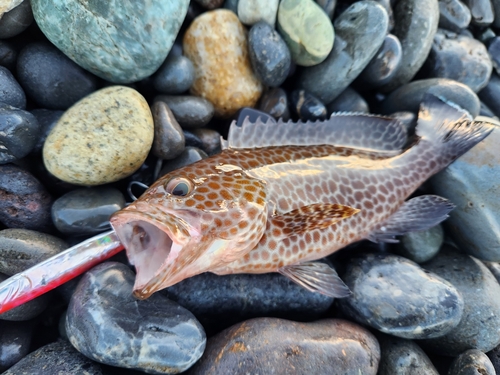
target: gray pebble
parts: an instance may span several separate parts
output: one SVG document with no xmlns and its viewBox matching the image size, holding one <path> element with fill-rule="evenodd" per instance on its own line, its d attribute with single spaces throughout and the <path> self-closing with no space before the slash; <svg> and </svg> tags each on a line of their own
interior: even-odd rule
<svg viewBox="0 0 500 375">
<path fill-rule="evenodd" d="M 295 115 L 303 121 L 308 121 L 325 120 L 327 115 L 327 110 L 324 104 L 317 98 L 313 95 L 304 90 L 295 90 L 290 93 L 290 107 Z"/>
<path fill-rule="evenodd" d="M 323 9 L 330 19 L 332 19 L 334 14 L 335 9 L 337 2 L 337 0 L 315 0 L 316 3 Z"/>
<path fill-rule="evenodd" d="M 462 1 L 458 0 L 439 0 L 439 9 L 440 13 L 439 22 L 439 27 L 456 32 L 459 32 L 469 26 L 471 19 L 471 14 L 469 9 Z"/>
<path fill-rule="evenodd" d="M 426 93 L 432 94 L 445 99 L 454 103 L 466 110 L 475 118 L 479 113 L 480 105 L 478 96 L 467 86 L 456 81 L 444 78 L 428 78 L 430 79 L 417 80 L 409 83 L 392 92 L 384 101 L 382 107 L 383 113 L 391 113 L 404 110 L 418 113 L 419 107 Z"/>
<path fill-rule="evenodd" d="M 453 362 L 448 372 L 448 375 L 497 375 L 494 367 L 488 356 L 479 350 L 475 349 L 470 349 L 459 355 Z"/>
<path fill-rule="evenodd" d="M 153 154 L 158 158 L 166 160 L 172 159 L 181 154 L 185 147 L 185 136 L 178 122 L 167 104 L 161 101 L 158 101 L 153 104 L 151 108 L 154 124 L 154 139 L 152 149 Z"/>
<path fill-rule="evenodd" d="M 188 147 L 193 147 L 199 149 L 203 149 L 203 143 L 201 139 L 191 131 L 186 130 L 182 130 L 185 138 L 185 146 Z"/>
<path fill-rule="evenodd" d="M 354 295 L 337 301 L 346 314 L 360 323 L 368 325 L 380 331 L 398 337 L 411 339 L 437 337 L 443 336 L 457 325 L 461 319 L 464 306 L 464 302 L 461 295 L 453 285 L 437 275 L 425 271 L 415 263 L 402 257 L 386 254 L 366 254 L 349 260 L 343 279 Z"/>
<path fill-rule="evenodd" d="M 496 116 L 493 112 L 487 105 L 482 102 L 480 104 L 480 111 L 479 115 L 482 116 L 494 118 Z"/>
<path fill-rule="evenodd" d="M 491 40 L 496 37 L 496 33 L 490 28 L 486 28 L 486 29 L 482 31 L 479 35 L 477 35 L 476 39 L 486 45 L 489 45 L 490 40 Z"/>
<path fill-rule="evenodd" d="M 239 0 L 225 0 L 223 6 L 226 9 L 228 9 L 232 11 L 236 14 L 237 14 L 238 4 Z"/>
<path fill-rule="evenodd" d="M 10 276 L 23 271 L 68 248 L 66 242 L 54 236 L 47 234 L 25 229 L 5 229 L 0 231 L 0 272 Z"/>
<path fill-rule="evenodd" d="M 188 146 L 184 150 L 179 156 L 174 159 L 164 162 L 160 172 L 160 176 L 183 167 L 191 164 L 197 161 L 207 158 L 208 156 L 203 150 L 193 147 Z"/>
<path fill-rule="evenodd" d="M 497 104 L 500 103 L 500 77 L 494 71 L 491 75 L 490 80 L 486 86 L 486 87 L 481 90 L 478 94 L 479 98 L 491 109 L 496 116 L 500 116 L 500 106 Z"/>
<path fill-rule="evenodd" d="M 500 37 L 494 37 L 489 41 L 488 48 L 488 52 L 496 72 L 498 75 L 500 72 Z"/>
<path fill-rule="evenodd" d="M 29 353 L 32 334 L 32 325 L 25 322 L 22 323 L 18 322 L 0 322 L 0 372 L 3 372 L 18 362 Z"/>
<path fill-rule="evenodd" d="M 411 232 L 403 236 L 400 241 L 397 252 L 401 255 L 418 263 L 422 263 L 428 261 L 437 254 L 444 240 L 444 233 L 440 224 L 427 230 L 418 232 Z"/>
<path fill-rule="evenodd" d="M 327 112 L 328 116 L 336 112 L 346 112 L 367 113 L 369 112 L 369 108 L 368 104 L 364 98 L 353 89 L 351 87 L 347 87 L 335 100 L 328 104 L 327 108 Z"/>
<path fill-rule="evenodd" d="M 196 2 L 205 8 L 210 10 L 221 7 L 224 1 L 225 0 L 195 0 Z"/>
<path fill-rule="evenodd" d="M 205 126 L 212 118 L 214 114 L 214 107 L 209 101 L 200 97 L 185 95 L 187 96 L 176 96 L 160 95 L 155 98 L 155 102 L 160 101 L 166 103 L 174 115 L 179 124 L 184 128 L 189 129 Z"/>
<path fill-rule="evenodd" d="M 15 49 L 13 44 L 5 40 L 0 40 L 0 65 L 5 67 L 11 71 L 15 71 L 17 58 L 17 50 Z"/>
<path fill-rule="evenodd" d="M 498 0 L 492 0 L 492 4 L 494 12 L 495 17 L 492 25 L 493 27 L 498 28 L 500 27 L 500 17 L 497 15 L 500 15 L 500 1 Z"/>
<path fill-rule="evenodd" d="M 35 109 L 31 111 L 37 120 L 40 127 L 40 134 L 33 149 L 33 153 L 41 153 L 43 148 L 44 143 L 48 135 L 62 115 L 63 115 L 64 111 L 43 109 Z"/>
<path fill-rule="evenodd" d="M 26 107 L 26 97 L 23 90 L 12 74 L 6 67 L 0 66 L 0 102 L 2 102 L 16 108 L 23 109 Z"/>
<path fill-rule="evenodd" d="M 134 281 L 134 274 L 128 267 L 119 263 L 107 262 L 97 266 L 85 274 L 73 295 L 67 311 L 66 331 L 71 343 L 79 352 L 96 361 L 118 367 L 135 369 L 155 374 L 176 373 L 184 371 L 193 365 L 201 356 L 205 347 L 206 338 L 203 328 L 190 312 L 159 294 L 155 294 L 145 300 L 140 301 L 133 297 L 132 292 Z"/>
<path fill-rule="evenodd" d="M 193 129 L 193 134 L 199 138 L 202 142 L 202 149 L 210 156 L 219 153 L 221 150 L 221 135 L 216 131 L 212 129 L 204 128 L 198 129 Z"/>
<path fill-rule="evenodd" d="M 187 57 L 180 55 L 169 54 L 165 61 L 155 74 L 153 80 L 153 84 L 156 90 L 164 94 L 182 94 L 189 90 L 194 80 L 194 67 L 191 61 Z"/>
<path fill-rule="evenodd" d="M 468 255 L 459 253 L 457 249 L 446 244 L 433 259 L 422 265 L 425 269 L 438 275 L 454 285 L 463 297 L 464 302 L 464 312 L 458 325 L 444 336 L 422 341 L 429 350 L 433 350 L 437 354 L 456 356 L 469 349 L 477 349 L 485 352 L 491 350 L 500 344 L 500 301 L 498 297 L 500 293 L 500 286 L 495 278 L 487 268 L 478 260 Z"/>
<path fill-rule="evenodd" d="M 29 27 L 33 21 L 33 14 L 31 9 L 30 0 L 24 0 L 17 6 L 13 9 L 8 12 L 3 14 L 0 18 L 0 39 L 10 38 L 19 34 Z"/>
<path fill-rule="evenodd" d="M 471 22 L 476 25 L 482 27 L 490 25 L 493 22 L 495 14 L 493 12 L 492 0 L 464 0 L 465 3 L 469 8 L 471 12 L 472 20 Z"/>
<path fill-rule="evenodd" d="M 264 93 L 260 101 L 259 109 L 264 112 L 268 113 L 276 119 L 281 118 L 286 122 L 290 117 L 288 106 L 288 101 L 286 92 L 281 88 L 272 88 Z"/>
</svg>

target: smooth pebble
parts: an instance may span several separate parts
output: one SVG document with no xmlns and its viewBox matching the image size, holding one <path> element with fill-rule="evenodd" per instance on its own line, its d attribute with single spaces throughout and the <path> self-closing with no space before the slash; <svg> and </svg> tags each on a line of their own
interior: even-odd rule
<svg viewBox="0 0 500 375">
<path fill-rule="evenodd" d="M 13 37 L 21 33 L 29 27 L 33 21 L 33 16 L 29 0 L 24 0 L 18 5 L 14 8 L 6 13 L 2 15 L 0 13 L 0 39 L 4 39 Z"/>
<path fill-rule="evenodd" d="M 270 25 L 274 28 L 279 2 L 279 0 L 239 0 L 237 7 L 237 14 L 241 22 L 246 25 L 253 25 L 259 21 L 263 21 Z"/>
<path fill-rule="evenodd" d="M 471 19 L 471 13 L 468 7 L 462 1 L 458 0 L 439 0 L 439 9 L 440 13 L 439 22 L 439 27 L 450 30 L 455 32 L 459 32 L 469 26 Z"/>
<path fill-rule="evenodd" d="M 417 263 L 422 263 L 429 260 L 438 253 L 444 241 L 444 232 L 441 225 L 437 225 L 427 230 L 415 232 L 411 232 L 403 236 L 400 241 L 397 252 L 401 255 Z"/>
<path fill-rule="evenodd" d="M 308 121 L 325 120 L 327 115 L 327 110 L 324 104 L 317 98 L 313 95 L 304 90 L 295 90 L 290 93 L 290 106 L 294 115 L 298 116 L 299 119 L 303 121 Z"/>
<path fill-rule="evenodd" d="M 486 354 L 476 349 L 470 349 L 461 354 L 455 359 L 450 368 L 447 375 L 496 375 L 495 369 L 492 363 Z"/>
<path fill-rule="evenodd" d="M 277 119 L 281 118 L 285 121 L 289 120 L 290 115 L 288 107 L 288 101 L 287 94 L 285 90 L 281 88 L 272 88 L 265 92 L 261 99 L 259 106 L 260 110 L 267 113 Z"/>
<path fill-rule="evenodd" d="M 194 67 L 191 61 L 186 57 L 181 55 L 169 54 L 165 61 L 155 74 L 153 79 L 153 83 L 156 90 L 164 94 L 182 94 L 189 90 L 194 80 Z"/>
<path fill-rule="evenodd" d="M 212 118 L 214 114 L 214 107 L 210 101 L 201 97 L 186 95 L 182 96 L 178 95 L 179 96 L 160 95 L 155 98 L 155 102 L 161 101 L 165 103 L 172 112 L 180 126 L 187 129 L 202 127 L 208 124 L 208 123 Z"/>
<path fill-rule="evenodd" d="M 181 154 L 185 147 L 185 137 L 183 131 L 169 107 L 164 101 L 158 101 L 153 104 L 151 108 L 154 124 L 154 139 L 152 149 L 152 153 L 158 158 L 166 160 L 172 159 Z"/>
<path fill-rule="evenodd" d="M 0 102 L 1 102 L 16 108 L 23 109 L 26 107 L 26 96 L 22 88 L 12 74 L 6 67 L 0 66 Z"/>
<path fill-rule="evenodd" d="M 347 87 L 338 97 L 327 105 L 327 115 L 338 112 L 345 112 L 368 113 L 369 111 L 369 106 L 367 102 L 357 91 L 350 87 Z"/>
</svg>

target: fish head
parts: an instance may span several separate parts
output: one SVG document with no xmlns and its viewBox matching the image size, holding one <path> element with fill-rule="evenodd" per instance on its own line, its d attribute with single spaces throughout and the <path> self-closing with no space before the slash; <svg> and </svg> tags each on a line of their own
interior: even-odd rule
<svg viewBox="0 0 500 375">
<path fill-rule="evenodd" d="M 267 220 L 266 195 L 265 185 L 262 181 L 246 176 L 240 167 L 219 165 L 215 168 L 203 160 L 192 165 L 165 175 L 156 182 L 138 199 L 122 210 L 112 215 L 110 222 L 126 250 L 129 261 L 135 266 L 137 274 L 134 286 L 134 295 L 142 299 L 149 297 L 154 292 L 175 284 L 182 280 L 200 273 L 212 270 L 238 259 L 255 247 L 264 233 Z"/>
</svg>

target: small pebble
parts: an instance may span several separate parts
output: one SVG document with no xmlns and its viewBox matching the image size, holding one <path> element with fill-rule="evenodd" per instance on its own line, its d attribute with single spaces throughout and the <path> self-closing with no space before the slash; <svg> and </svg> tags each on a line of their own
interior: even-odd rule
<svg viewBox="0 0 500 375">
<path fill-rule="evenodd" d="M 470 349 L 461 354 L 455 359 L 450 368 L 447 375 L 496 375 L 495 369 L 492 363 L 486 354 L 476 349 Z"/>
<path fill-rule="evenodd" d="M 480 104 L 480 111 L 479 115 L 482 116 L 494 118 L 495 116 L 495 115 L 491 109 L 485 104 L 482 101 Z"/>
<path fill-rule="evenodd" d="M 485 88 L 482 89 L 478 94 L 479 98 L 491 109 L 496 116 L 500 116 L 500 106 L 497 104 L 500 103 L 500 78 L 497 73 L 493 72 L 488 83 Z"/>
<path fill-rule="evenodd" d="M 198 129 L 193 129 L 193 134 L 197 136 L 202 142 L 202 149 L 210 156 L 221 152 L 221 135 L 216 131 L 212 129 L 204 128 Z"/>
<path fill-rule="evenodd" d="M 186 56 L 169 54 L 169 55 L 165 61 L 155 74 L 153 80 L 154 88 L 158 91 L 164 94 L 182 94 L 189 90 L 194 80 L 194 67 L 191 61 Z"/>
<path fill-rule="evenodd" d="M 152 149 L 153 154 L 160 159 L 168 160 L 177 157 L 185 149 L 185 137 L 183 132 L 173 113 L 165 102 L 161 101 L 156 101 L 151 108 L 154 124 L 154 139 Z"/>
<path fill-rule="evenodd" d="M 493 22 L 495 14 L 493 12 L 492 0 L 464 0 L 464 3 L 469 7 L 471 14 L 471 22 L 476 25 L 482 27 L 490 25 Z"/>
<path fill-rule="evenodd" d="M 497 74 L 500 74 L 500 37 L 494 37 L 489 41 L 488 48 L 488 52 L 492 62 L 493 66 L 494 67 Z"/>
<path fill-rule="evenodd" d="M 43 109 L 35 109 L 31 111 L 32 116 L 33 114 L 37 120 L 40 127 L 40 133 L 37 138 L 36 143 L 33 149 L 33 153 L 41 153 L 46 139 L 48 135 L 56 124 L 62 115 L 63 115 L 64 111 Z"/>
<path fill-rule="evenodd" d="M 273 88 L 264 93 L 261 99 L 259 107 L 260 110 L 269 114 L 276 119 L 281 118 L 286 122 L 290 116 L 288 108 L 288 101 L 286 92 L 281 88 Z"/>
<path fill-rule="evenodd" d="M 155 98 L 155 102 L 160 101 L 165 103 L 169 108 L 182 128 L 192 129 L 204 126 L 212 119 L 214 113 L 214 107 L 210 101 L 201 97 L 193 96 L 176 96 L 160 95 Z"/>
<path fill-rule="evenodd" d="M 15 71 L 16 67 L 17 55 L 17 51 L 12 43 L 4 40 L 0 40 L 0 65 L 5 67 L 11 71 L 11 72 Z"/>
<path fill-rule="evenodd" d="M 327 109 L 327 114 L 329 117 L 332 113 L 341 112 L 348 112 L 365 113 L 369 113 L 369 108 L 368 104 L 364 98 L 360 94 L 350 87 L 347 87 L 337 98 L 328 104 Z"/>
<path fill-rule="evenodd" d="M 462 1 L 458 0 L 439 0 L 439 9 L 440 13 L 439 22 L 439 27 L 445 29 L 456 32 L 459 32 L 469 26 L 471 19 L 471 13 L 469 9 Z"/>
<path fill-rule="evenodd" d="M 327 111 L 325 105 L 321 101 L 311 94 L 304 90 L 293 90 L 290 95 L 290 106 L 293 113 L 297 116 L 303 121 L 308 121 L 325 120 L 327 115 Z"/>
<path fill-rule="evenodd" d="M 237 14 L 241 22 L 246 25 L 253 25 L 261 21 L 263 21 L 270 25 L 274 28 L 279 2 L 279 0 L 239 0 L 237 8 Z"/>
<path fill-rule="evenodd" d="M 26 324 L 26 322 L 0 322 L 0 371 L 3 372 L 21 360 L 29 353 L 33 330 L 31 324 Z"/>
<path fill-rule="evenodd" d="M 14 8 L 6 13 L 2 15 L 0 13 L 0 39 L 5 39 L 10 38 L 19 34 L 29 27 L 33 21 L 33 16 L 29 0 L 24 0 L 18 5 Z"/>
<path fill-rule="evenodd" d="M 403 236 L 400 241 L 397 252 L 401 255 L 417 263 L 422 263 L 428 261 L 438 253 L 444 241 L 444 232 L 441 225 L 437 225 L 425 231 L 411 232 Z"/>
<path fill-rule="evenodd" d="M 160 177 L 172 171 L 176 170 L 200 160 L 207 158 L 208 156 L 203 150 L 193 147 L 187 146 L 181 154 L 174 159 L 163 162 L 162 167 L 160 173 Z"/>
<path fill-rule="evenodd" d="M 4 103 L 16 108 L 23 109 L 26 107 L 26 98 L 25 94 L 23 90 L 12 74 L 6 67 L 0 66 L 0 102 Z"/>
<path fill-rule="evenodd" d="M 191 131 L 186 130 L 182 130 L 185 138 L 185 146 L 188 147 L 192 147 L 196 148 L 201 149 L 204 147 L 201 139 Z"/>
</svg>

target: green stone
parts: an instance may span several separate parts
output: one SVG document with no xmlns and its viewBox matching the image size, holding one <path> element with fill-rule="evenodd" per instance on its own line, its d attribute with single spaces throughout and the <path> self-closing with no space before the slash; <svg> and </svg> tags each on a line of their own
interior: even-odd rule
<svg viewBox="0 0 500 375">
<path fill-rule="evenodd" d="M 138 81 L 154 73 L 163 62 L 171 48 L 187 12 L 189 0 L 148 1 L 124 0 L 30 0 L 36 22 L 42 31 L 52 43 L 76 63 L 89 71 L 106 80 L 117 83 L 126 83 Z"/>
<path fill-rule="evenodd" d="M 332 49 L 334 41 L 334 31 L 332 23 L 324 11 L 313 0 L 282 0 L 279 6 L 278 15 L 278 30 L 289 47 L 293 61 L 299 65 L 306 66 L 310 66 L 318 64 L 325 60 Z"/>
</svg>

